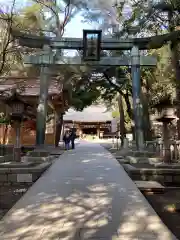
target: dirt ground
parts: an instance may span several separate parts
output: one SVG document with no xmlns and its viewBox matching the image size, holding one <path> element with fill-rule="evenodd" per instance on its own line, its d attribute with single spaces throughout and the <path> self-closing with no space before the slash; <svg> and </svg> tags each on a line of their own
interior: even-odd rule
<svg viewBox="0 0 180 240">
<path fill-rule="evenodd" d="M 167 190 L 169 191 L 161 194 L 156 194 L 148 195 L 150 194 L 145 194 L 145 196 L 148 201 L 165 224 L 173 233 L 179 240 L 180 238 L 180 211 L 176 211 L 174 212 L 168 211 L 167 206 L 171 206 L 174 204 L 180 203 L 180 190 L 176 190 L 178 189 L 174 190 Z"/>
<path fill-rule="evenodd" d="M 28 189 L 26 188 L 20 188 L 8 186 L 5 187 L 1 186 L 0 189 L 0 220 L 13 206 L 23 195 Z"/>
</svg>

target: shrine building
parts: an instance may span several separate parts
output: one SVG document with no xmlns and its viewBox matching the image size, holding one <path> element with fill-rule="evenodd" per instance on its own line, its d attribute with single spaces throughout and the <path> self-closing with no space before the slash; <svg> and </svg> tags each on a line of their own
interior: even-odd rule
<svg viewBox="0 0 180 240">
<path fill-rule="evenodd" d="M 64 129 L 73 128 L 77 129 L 76 130 L 76 134 L 79 136 L 84 135 L 82 134 L 88 135 L 92 135 L 96 136 L 100 138 L 106 135 L 111 132 L 111 124 L 112 116 L 111 112 L 106 111 L 105 107 L 101 105 L 94 105 L 87 108 L 86 108 L 81 112 L 76 111 L 72 109 L 68 109 L 70 110 L 64 115 Z"/>
<path fill-rule="evenodd" d="M 20 134 L 20 145 L 35 145 L 36 141 L 36 118 L 40 87 L 40 80 L 41 79 L 37 78 L 10 77 L 1 82 L 0 89 L 0 112 L 4 112 L 6 116 L 9 111 L 9 107 L 6 103 L 6 99 L 11 99 L 15 93 L 17 99 L 25 105 L 25 109 L 21 125 Z M 55 122 L 56 121 L 55 116 L 58 112 L 63 114 L 69 109 L 69 97 L 68 92 L 59 81 L 55 78 L 51 78 L 49 81 L 48 95 L 47 104 L 48 104 L 47 109 L 48 115 L 53 116 L 51 120 L 47 121 L 46 127 L 45 140 L 45 144 L 55 144 L 55 133 L 56 129 Z M 13 124 L 7 126 L 6 124 L 0 124 L 0 144 L 15 144 L 16 140 L 16 135 L 15 130 Z"/>
</svg>

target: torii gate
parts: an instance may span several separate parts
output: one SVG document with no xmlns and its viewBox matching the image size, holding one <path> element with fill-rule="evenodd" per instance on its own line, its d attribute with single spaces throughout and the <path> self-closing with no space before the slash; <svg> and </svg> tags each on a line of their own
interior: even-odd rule
<svg viewBox="0 0 180 240">
<path fill-rule="evenodd" d="M 156 58 L 149 56 L 140 56 L 139 50 L 144 50 L 149 48 L 148 46 L 152 39 L 153 38 L 131 39 L 125 39 L 103 38 L 99 43 L 99 50 L 131 50 L 131 57 L 105 57 L 94 60 L 85 61 L 79 57 L 68 57 L 58 56 L 53 50 L 69 49 L 76 50 L 81 50 L 85 48 L 85 43 L 84 39 L 74 38 L 53 38 L 34 36 L 14 33 L 15 37 L 19 39 L 19 45 L 35 48 L 41 48 L 44 50 L 40 53 L 35 55 L 25 56 L 24 63 L 27 64 L 33 64 L 41 66 L 40 85 L 40 91 L 39 102 L 37 110 L 37 119 L 36 144 L 43 147 L 45 138 L 45 132 L 47 109 L 47 104 L 49 69 L 50 66 L 59 65 L 78 65 L 101 66 L 130 66 L 131 68 L 132 81 L 133 99 L 134 120 L 135 124 L 135 129 L 136 143 L 137 149 L 143 149 L 144 145 L 144 141 L 142 125 L 142 119 L 143 113 L 141 99 L 140 68 L 141 66 L 145 66 L 152 67 L 156 66 Z M 91 34 L 92 34 L 94 30 L 91 30 Z"/>
</svg>

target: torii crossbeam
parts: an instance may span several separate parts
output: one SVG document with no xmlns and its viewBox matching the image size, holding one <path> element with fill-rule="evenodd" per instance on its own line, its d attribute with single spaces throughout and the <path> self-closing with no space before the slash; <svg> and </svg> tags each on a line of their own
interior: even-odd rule
<svg viewBox="0 0 180 240">
<path fill-rule="evenodd" d="M 73 57 L 57 56 L 55 60 L 53 60 L 53 55 L 50 62 L 50 60 L 49 56 L 45 55 L 44 56 L 39 54 L 38 55 L 26 56 L 24 59 L 24 63 L 27 64 L 32 64 L 32 63 L 37 65 L 48 64 L 49 66 L 54 65 L 80 65 L 96 66 L 100 66 L 104 67 L 109 66 L 130 66 L 132 65 L 132 61 L 131 57 L 124 56 L 122 57 L 104 57 L 99 60 L 101 61 L 83 61 L 81 57 L 77 56 L 78 57 Z M 156 66 L 157 62 L 157 60 L 155 57 L 149 56 L 140 56 L 140 66 L 152 67 Z"/>
</svg>

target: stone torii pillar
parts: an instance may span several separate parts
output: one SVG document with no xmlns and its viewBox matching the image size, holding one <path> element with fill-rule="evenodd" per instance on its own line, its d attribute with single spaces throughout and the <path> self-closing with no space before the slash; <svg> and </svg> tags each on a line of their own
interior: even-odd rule
<svg viewBox="0 0 180 240">
<path fill-rule="evenodd" d="M 36 128 L 36 145 L 38 148 L 42 148 L 44 147 L 45 139 L 46 123 L 48 100 L 48 95 L 49 79 L 50 75 L 49 68 L 49 64 L 52 63 L 53 59 L 52 58 L 51 49 L 48 45 L 44 45 L 42 54 L 40 57 L 40 65 L 41 69 L 40 76 L 40 89 L 38 105 L 37 109 Z"/>
<path fill-rule="evenodd" d="M 144 146 L 144 142 L 143 125 L 143 107 L 141 99 L 141 86 L 140 67 L 140 59 L 139 50 L 138 46 L 133 46 L 133 47 L 131 51 L 131 68 L 132 82 L 133 102 L 134 121 L 135 123 L 135 135 L 136 145 L 138 149 L 139 150 L 143 150 Z"/>
</svg>

